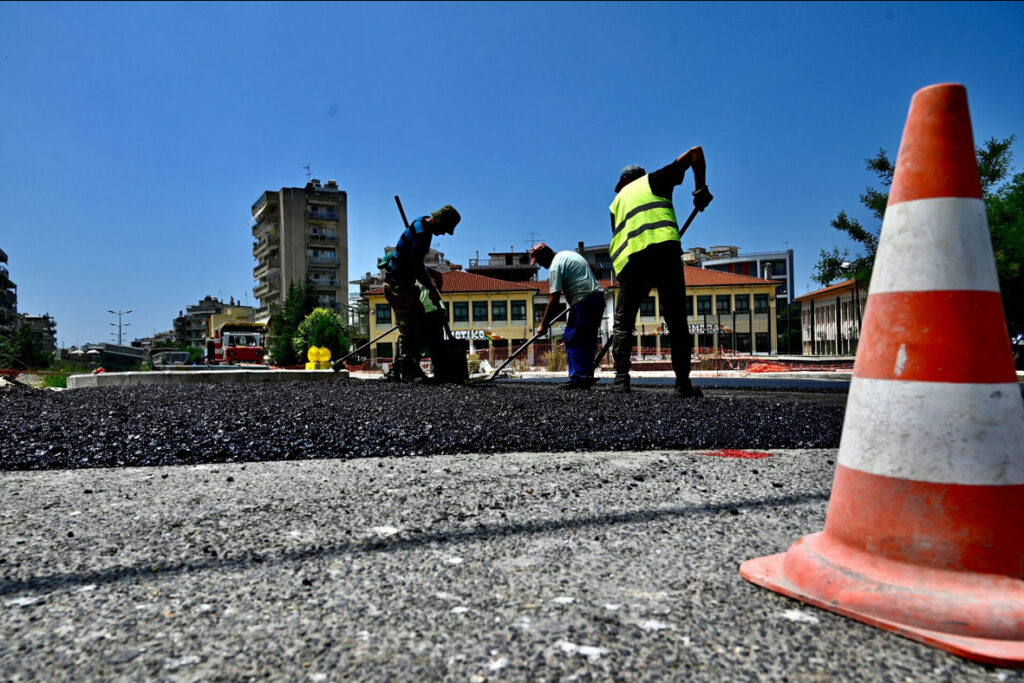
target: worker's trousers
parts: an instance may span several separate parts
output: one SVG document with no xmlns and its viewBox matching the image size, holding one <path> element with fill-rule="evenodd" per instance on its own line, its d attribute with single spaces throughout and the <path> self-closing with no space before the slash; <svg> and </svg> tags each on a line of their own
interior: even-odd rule
<svg viewBox="0 0 1024 683">
<path fill-rule="evenodd" d="M 648 296 L 653 287 L 659 293 L 660 313 L 668 328 L 672 367 L 678 384 L 688 384 L 691 365 L 691 341 L 687 321 L 684 271 L 679 244 L 675 242 L 666 242 L 653 245 L 632 256 L 619 276 L 620 291 L 615 309 L 612 352 L 617 377 L 629 376 L 634 342 L 634 329 L 641 302 Z"/>
<path fill-rule="evenodd" d="M 413 284 L 406 285 L 387 281 L 384 286 L 384 295 L 391 306 L 396 317 L 399 330 L 399 338 L 394 363 L 401 378 L 408 379 L 425 374 L 419 366 L 425 335 L 425 316 L 423 307 L 420 301 L 418 288 Z"/>
<path fill-rule="evenodd" d="M 569 312 L 563 339 L 568 358 L 569 382 L 582 383 L 593 378 L 598 332 L 604 309 L 604 293 L 599 290 L 572 305 Z"/>
</svg>

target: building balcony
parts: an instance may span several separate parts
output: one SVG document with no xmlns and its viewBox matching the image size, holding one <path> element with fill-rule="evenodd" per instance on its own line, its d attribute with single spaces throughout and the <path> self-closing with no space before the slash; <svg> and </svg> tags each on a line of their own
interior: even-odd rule
<svg viewBox="0 0 1024 683">
<path fill-rule="evenodd" d="M 313 280 L 313 286 L 316 288 L 324 288 L 335 289 L 340 286 L 340 281 L 335 279 L 331 280 Z"/>
<path fill-rule="evenodd" d="M 308 259 L 308 263 L 312 265 L 340 265 L 340 258 L 336 257 L 316 257 L 310 256 Z"/>
<path fill-rule="evenodd" d="M 339 216 L 337 212 L 331 211 L 315 211 L 307 210 L 306 214 L 308 219 L 323 221 L 335 221 L 339 220 Z"/>
<path fill-rule="evenodd" d="M 276 233 L 279 225 L 276 213 L 274 215 L 262 218 L 252 225 L 252 232 L 253 236 L 258 237 L 264 236 L 267 233 L 272 232 Z"/>
<path fill-rule="evenodd" d="M 277 236 L 275 235 L 269 238 L 262 238 L 253 245 L 253 255 L 258 259 L 269 254 L 278 252 L 278 245 Z"/>
<path fill-rule="evenodd" d="M 307 238 L 310 243 L 322 244 L 323 243 L 336 243 L 340 240 L 337 235 L 308 233 Z"/>
<path fill-rule="evenodd" d="M 253 276 L 255 280 L 260 280 L 271 271 L 280 268 L 280 258 L 269 258 L 260 262 L 253 270 Z"/>
</svg>

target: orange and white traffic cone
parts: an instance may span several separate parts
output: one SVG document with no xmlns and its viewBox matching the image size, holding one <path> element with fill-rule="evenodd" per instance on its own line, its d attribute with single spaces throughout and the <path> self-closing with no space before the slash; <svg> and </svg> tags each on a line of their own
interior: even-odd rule
<svg viewBox="0 0 1024 683">
<path fill-rule="evenodd" d="M 978 173 L 965 87 L 944 83 L 919 90 L 912 99 L 882 229 L 850 391 L 834 481 L 824 531 L 801 538 L 787 552 L 744 562 L 739 572 L 748 581 L 814 605 L 892 631 L 967 658 L 1002 666 L 1024 667 L 1024 410 L 1013 364 Z"/>
</svg>

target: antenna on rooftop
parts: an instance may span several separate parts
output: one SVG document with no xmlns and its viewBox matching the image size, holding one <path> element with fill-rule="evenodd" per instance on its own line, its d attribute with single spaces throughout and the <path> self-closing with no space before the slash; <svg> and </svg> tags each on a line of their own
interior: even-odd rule
<svg viewBox="0 0 1024 683">
<path fill-rule="evenodd" d="M 301 166 L 306 170 L 307 180 L 308 181 L 309 181 L 311 177 L 311 167 L 309 163 L 305 164 L 307 165 Z"/>
<path fill-rule="evenodd" d="M 537 237 L 539 237 L 542 233 L 529 232 L 525 233 L 531 238 L 526 242 L 524 244 L 528 242 L 531 249 L 535 245 L 537 241 Z"/>
</svg>

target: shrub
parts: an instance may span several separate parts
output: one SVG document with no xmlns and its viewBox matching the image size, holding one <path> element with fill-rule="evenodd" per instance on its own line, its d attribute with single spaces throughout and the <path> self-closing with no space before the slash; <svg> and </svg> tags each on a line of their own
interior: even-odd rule
<svg viewBox="0 0 1024 683">
<path fill-rule="evenodd" d="M 559 345 L 553 347 L 547 355 L 545 359 L 545 365 L 548 372 L 557 372 L 564 371 L 567 367 L 567 353 L 564 346 Z"/>
<path fill-rule="evenodd" d="M 333 311 L 325 308 L 316 308 L 299 324 L 296 335 L 291 342 L 297 354 L 303 357 L 310 346 L 327 347 L 331 352 L 331 358 L 336 360 L 345 354 L 350 346 L 345 324 L 340 315 Z"/>
</svg>

